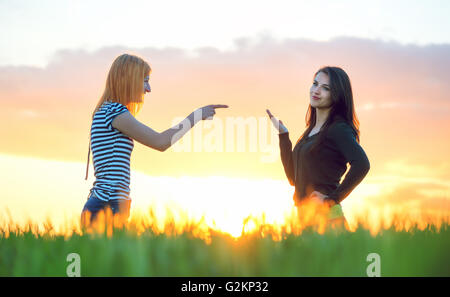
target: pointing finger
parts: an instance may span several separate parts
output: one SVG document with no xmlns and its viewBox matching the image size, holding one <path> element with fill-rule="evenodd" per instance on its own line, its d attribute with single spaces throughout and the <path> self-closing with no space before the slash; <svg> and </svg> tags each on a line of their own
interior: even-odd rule
<svg viewBox="0 0 450 297">
<path fill-rule="evenodd" d="M 227 108 L 230 106 L 226 105 L 213 105 L 210 107 L 215 108 Z"/>
</svg>

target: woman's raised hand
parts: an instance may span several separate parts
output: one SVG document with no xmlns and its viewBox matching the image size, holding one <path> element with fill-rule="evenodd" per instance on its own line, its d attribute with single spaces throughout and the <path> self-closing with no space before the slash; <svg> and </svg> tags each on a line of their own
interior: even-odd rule
<svg viewBox="0 0 450 297">
<path fill-rule="evenodd" d="M 280 134 L 287 133 L 288 131 L 288 130 L 284 125 L 282 121 L 277 119 L 277 118 L 273 116 L 271 112 L 267 109 L 266 111 L 275 128 L 276 128 L 279 133 Z"/>
<path fill-rule="evenodd" d="M 228 105 L 208 105 L 201 108 L 197 109 L 196 113 L 197 112 L 201 113 L 201 119 L 204 120 L 212 120 L 214 115 L 215 115 L 215 109 L 218 108 L 228 108 Z"/>
</svg>

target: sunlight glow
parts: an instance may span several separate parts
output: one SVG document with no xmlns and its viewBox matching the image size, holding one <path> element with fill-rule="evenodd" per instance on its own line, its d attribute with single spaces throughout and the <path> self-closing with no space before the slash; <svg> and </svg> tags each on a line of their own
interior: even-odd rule
<svg viewBox="0 0 450 297">
<path fill-rule="evenodd" d="M 324 220 L 319 211 L 313 207 L 306 209 L 299 218 L 292 199 L 293 189 L 285 180 L 233 178 L 219 176 L 201 177 L 153 177 L 132 170 L 132 199 L 129 227 L 139 233 L 150 230 L 158 234 L 175 235 L 188 232 L 207 241 L 213 232 L 217 232 L 227 234 L 235 238 L 254 233 L 280 240 L 287 234 L 300 234 L 305 227 L 315 225 L 320 233 L 324 231 Z M 14 230 L 24 226 L 34 226 L 36 232 L 49 232 L 68 235 L 80 231 L 80 214 L 92 181 L 88 183 L 82 181 L 83 165 L 79 164 L 0 155 L 0 161 L 9 174 L 4 178 L 2 186 L 4 199 L 0 200 L 0 225 L 2 229 Z M 393 191 L 396 179 L 391 177 L 388 182 L 381 182 L 382 178 L 370 178 L 359 186 L 342 204 L 344 213 L 351 231 L 361 226 L 370 230 L 374 234 L 393 227 L 397 230 L 408 230 L 413 227 L 423 229 L 431 225 L 438 226 L 450 220 L 450 197 L 446 194 L 433 203 L 428 196 L 410 197 L 402 197 L 407 194 Z M 27 180 L 30 187 L 23 187 L 17 182 Z"/>
</svg>

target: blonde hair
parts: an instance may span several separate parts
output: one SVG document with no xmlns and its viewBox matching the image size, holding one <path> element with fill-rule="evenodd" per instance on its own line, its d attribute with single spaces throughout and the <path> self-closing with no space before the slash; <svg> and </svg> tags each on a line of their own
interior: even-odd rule
<svg viewBox="0 0 450 297">
<path fill-rule="evenodd" d="M 95 114 L 105 101 L 116 102 L 126 106 L 130 113 L 134 116 L 139 112 L 144 102 L 144 78 L 151 73 L 151 69 L 148 63 L 141 58 L 134 55 L 126 54 L 122 54 L 116 58 L 112 64 L 108 74 L 104 91 L 92 115 L 92 119 L 94 118 Z M 88 174 L 90 154 L 90 136 L 85 180 L 87 180 Z"/>
<path fill-rule="evenodd" d="M 92 115 L 92 118 L 105 101 L 116 102 L 126 106 L 130 112 L 134 117 L 139 112 L 144 102 L 143 81 L 145 77 L 151 73 L 151 69 L 148 63 L 138 56 L 127 54 L 122 54 L 116 58 L 112 64 L 108 74 L 104 91 Z"/>
</svg>

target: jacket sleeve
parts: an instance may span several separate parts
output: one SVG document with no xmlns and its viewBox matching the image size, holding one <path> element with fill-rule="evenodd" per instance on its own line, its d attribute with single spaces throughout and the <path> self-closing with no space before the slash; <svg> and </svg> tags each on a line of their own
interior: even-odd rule
<svg viewBox="0 0 450 297">
<path fill-rule="evenodd" d="M 295 179 L 294 166 L 293 159 L 292 144 L 289 138 L 289 132 L 285 133 L 279 134 L 279 141 L 281 158 L 284 169 L 285 172 L 289 182 L 292 186 L 295 186 Z"/>
<path fill-rule="evenodd" d="M 364 151 L 357 141 L 352 128 L 347 123 L 337 123 L 329 128 L 329 133 L 327 133 L 327 137 L 331 140 L 333 144 L 344 157 L 346 162 L 350 163 L 350 168 L 342 182 L 335 191 L 331 192 L 328 196 L 337 203 L 339 203 L 347 197 L 353 190 L 364 178 L 367 174 L 370 168 L 370 163 Z"/>
</svg>

